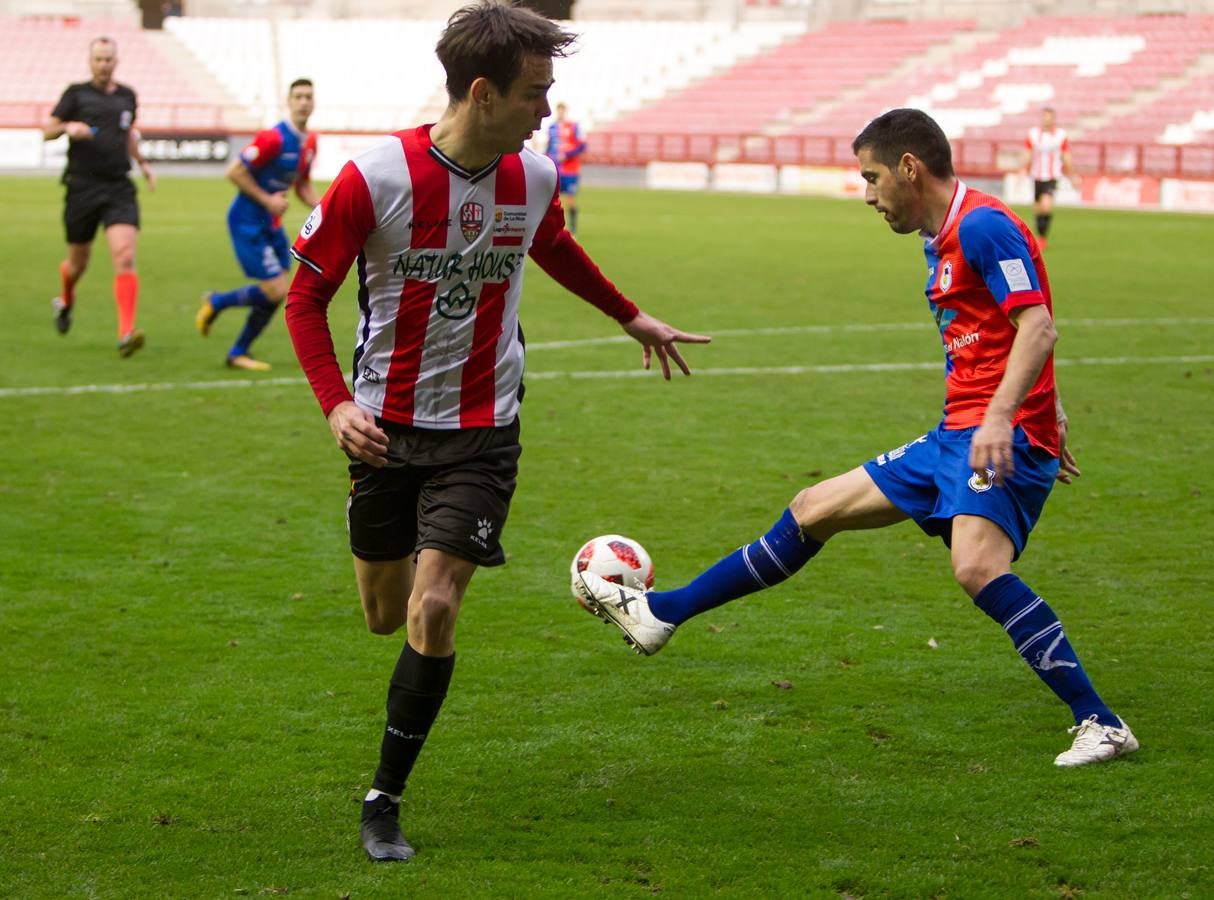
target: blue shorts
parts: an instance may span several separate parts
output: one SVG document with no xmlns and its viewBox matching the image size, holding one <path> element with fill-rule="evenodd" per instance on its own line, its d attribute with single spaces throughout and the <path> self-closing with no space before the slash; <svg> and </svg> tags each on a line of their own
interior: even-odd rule
<svg viewBox="0 0 1214 900">
<path fill-rule="evenodd" d="M 975 515 L 994 521 L 1005 531 L 1014 544 L 1015 558 L 1019 557 L 1051 491 L 1059 468 L 1059 460 L 1044 450 L 1031 444 L 1019 425 L 1013 431 L 1014 475 L 999 487 L 990 478 L 979 480 L 968 464 L 972 435 L 976 429 L 946 430 L 941 423 L 934 431 L 865 463 L 863 467 L 890 502 L 916 522 L 925 533 L 943 538 L 946 544 L 950 544 L 952 520 L 956 515 Z"/>
<path fill-rule="evenodd" d="M 576 195 L 578 191 L 578 187 L 580 179 L 580 175 L 565 175 L 563 174 L 559 176 L 559 193 L 567 195 Z"/>
<path fill-rule="evenodd" d="M 231 216 L 228 221 L 230 234 L 237 258 L 245 275 L 259 281 L 270 280 L 290 270 L 289 246 L 285 232 L 282 228 L 272 228 L 264 223 Z"/>
</svg>

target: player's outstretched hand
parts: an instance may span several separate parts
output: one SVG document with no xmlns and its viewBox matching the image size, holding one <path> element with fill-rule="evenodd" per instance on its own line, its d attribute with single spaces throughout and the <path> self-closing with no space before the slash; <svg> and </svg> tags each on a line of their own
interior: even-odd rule
<svg viewBox="0 0 1214 900">
<path fill-rule="evenodd" d="M 1068 426 L 1067 420 L 1064 415 L 1058 422 L 1060 449 L 1060 467 L 1055 479 L 1065 484 L 1071 484 L 1074 478 L 1080 477 L 1081 473 L 1077 466 L 1077 461 L 1067 446 Z"/>
<path fill-rule="evenodd" d="M 975 430 L 971 442 L 969 465 L 980 480 L 986 478 L 988 471 L 993 471 L 995 484 L 1001 486 L 1014 472 L 1014 463 L 1012 451 L 1013 428 L 1010 422 L 988 421 Z"/>
<path fill-rule="evenodd" d="M 338 445 L 348 455 L 381 469 L 387 462 L 388 436 L 376 423 L 374 417 L 351 401 L 342 401 L 328 414 L 328 423 Z"/>
<path fill-rule="evenodd" d="M 679 330 L 641 311 L 635 318 L 622 326 L 625 332 L 643 345 L 643 368 L 649 370 L 652 356 L 656 351 L 665 380 L 669 380 L 671 376 L 669 361 L 672 358 L 685 375 L 690 375 L 691 371 L 675 345 L 680 342 L 689 343 L 708 343 L 712 339 L 708 336 L 687 333 Z"/>
<path fill-rule="evenodd" d="M 149 163 L 145 160 L 140 163 L 140 168 L 150 192 L 154 192 L 156 187 L 156 177 L 153 169 Z"/>
</svg>

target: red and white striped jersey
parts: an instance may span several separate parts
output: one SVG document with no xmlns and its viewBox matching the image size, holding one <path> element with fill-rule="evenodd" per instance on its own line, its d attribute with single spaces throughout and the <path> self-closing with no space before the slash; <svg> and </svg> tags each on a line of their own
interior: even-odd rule
<svg viewBox="0 0 1214 900">
<path fill-rule="evenodd" d="M 1037 125 L 1029 129 L 1024 146 L 1031 152 L 1029 175 L 1036 181 L 1045 181 L 1056 180 L 1063 175 L 1063 155 L 1069 152 L 1069 145 L 1066 131 L 1058 127 L 1046 132 Z"/>
<path fill-rule="evenodd" d="M 594 266 L 564 229 L 555 168 L 549 159 L 528 149 L 500 157 L 478 172 L 467 171 L 431 144 L 428 125 L 398 133 L 347 163 L 303 226 L 291 252 L 324 280 L 331 296 L 357 258 L 359 317 L 352 374 L 354 402 L 375 415 L 393 423 L 434 430 L 509 425 L 519 412 L 525 349 L 518 320 L 525 256 L 529 252 L 560 282 L 620 321 L 629 321 L 638 311 Z M 288 302 L 288 324 L 300 359 L 326 414 L 347 397 L 337 366 L 319 358 L 314 323 L 307 293 L 294 290 L 307 273 L 301 269 Z M 322 304 L 319 309 L 330 358 L 332 345 Z"/>
</svg>

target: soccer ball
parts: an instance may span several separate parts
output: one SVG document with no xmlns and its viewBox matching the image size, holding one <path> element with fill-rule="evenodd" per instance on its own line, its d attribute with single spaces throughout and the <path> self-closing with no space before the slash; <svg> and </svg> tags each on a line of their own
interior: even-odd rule
<svg viewBox="0 0 1214 900">
<path fill-rule="evenodd" d="M 573 595 L 584 608 L 591 612 L 578 592 L 579 573 L 589 571 L 611 582 L 644 590 L 651 588 L 654 582 L 654 570 L 650 556 L 639 542 L 617 534 L 606 534 L 587 541 L 574 556 L 570 569 Z"/>
</svg>

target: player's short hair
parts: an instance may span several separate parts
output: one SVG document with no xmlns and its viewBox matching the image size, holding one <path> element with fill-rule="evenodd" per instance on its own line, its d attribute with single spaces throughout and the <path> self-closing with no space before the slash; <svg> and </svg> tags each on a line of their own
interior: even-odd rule
<svg viewBox="0 0 1214 900">
<path fill-rule="evenodd" d="M 116 41 L 112 38 L 104 35 L 93 38 L 90 42 L 88 46 L 90 57 L 94 47 L 98 44 L 107 44 L 112 46 L 116 52 L 117 48 Z"/>
<path fill-rule="evenodd" d="M 514 6 L 504 0 L 481 0 L 456 11 L 450 18 L 436 46 L 436 53 L 447 75 L 446 84 L 448 95 L 454 103 L 465 99 L 474 80 L 479 77 L 486 77 L 504 94 L 520 74 L 525 56 L 565 57 L 577 36 L 562 29 L 552 21 L 531 10 Z"/>
<path fill-rule="evenodd" d="M 921 110 L 909 108 L 892 109 L 872 120 L 853 141 L 852 148 L 855 154 L 867 147 L 877 161 L 891 168 L 895 167 L 903 154 L 909 152 L 923 162 L 931 174 L 937 177 L 945 177 L 953 175 L 950 143 L 940 126 L 929 116 Z"/>
<path fill-rule="evenodd" d="M 314 87 L 312 80 L 308 78 L 296 78 L 289 86 L 288 91 L 288 95 L 297 87 L 307 86 L 308 87 Z"/>
</svg>

